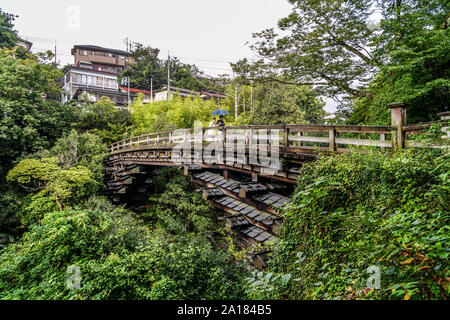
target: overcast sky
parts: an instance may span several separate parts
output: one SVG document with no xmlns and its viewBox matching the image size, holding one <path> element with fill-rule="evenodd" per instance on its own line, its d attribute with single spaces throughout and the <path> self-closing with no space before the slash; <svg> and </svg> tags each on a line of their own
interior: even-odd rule
<svg viewBox="0 0 450 320">
<path fill-rule="evenodd" d="M 148 0 L 144 1 L 132 0 L 127 1 L 107 0 L 0 0 L 0 8 L 7 12 L 20 15 L 14 24 L 21 37 L 33 42 L 33 51 L 54 50 L 56 40 L 58 61 L 63 65 L 74 62 L 69 50 L 76 44 L 96 45 L 125 50 L 125 38 L 161 49 L 161 56 L 167 57 L 169 49 L 171 55 L 177 56 L 185 63 L 195 64 L 208 75 L 230 73 L 229 63 L 245 57 L 252 58 L 252 53 L 246 43 L 252 39 L 252 33 L 257 32 L 269 27 L 275 27 L 278 20 L 289 13 L 291 8 L 287 0 Z M 327 111 L 334 111 L 336 105 L 331 101 L 327 101 Z"/>
</svg>

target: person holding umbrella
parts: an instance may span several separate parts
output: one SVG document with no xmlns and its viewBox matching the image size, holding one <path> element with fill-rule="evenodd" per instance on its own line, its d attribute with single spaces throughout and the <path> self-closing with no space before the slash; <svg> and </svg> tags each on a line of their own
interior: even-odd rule
<svg viewBox="0 0 450 320">
<path fill-rule="evenodd" d="M 221 109 L 220 109 L 213 111 L 211 115 L 220 116 L 218 121 L 216 123 L 216 127 L 218 127 L 219 131 L 220 138 L 218 139 L 222 140 L 223 138 L 223 129 L 225 125 L 224 119 L 224 115 L 229 115 L 229 112 L 225 110 Z"/>
<path fill-rule="evenodd" d="M 224 115 L 229 115 L 229 112 L 223 109 L 219 109 L 212 112 L 211 116 L 212 115 L 220 116 L 219 121 L 217 121 L 216 125 L 217 127 L 221 127 L 225 126 L 225 123 L 223 119 L 224 119 Z"/>
<path fill-rule="evenodd" d="M 224 127 L 225 126 L 224 117 L 223 115 L 220 115 L 219 119 L 216 124 L 216 126 L 220 128 L 220 127 Z"/>
</svg>

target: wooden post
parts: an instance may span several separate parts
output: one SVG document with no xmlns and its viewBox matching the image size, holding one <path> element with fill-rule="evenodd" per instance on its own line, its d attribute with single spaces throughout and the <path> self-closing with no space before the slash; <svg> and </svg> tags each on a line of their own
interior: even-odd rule
<svg viewBox="0 0 450 320">
<path fill-rule="evenodd" d="M 329 150 L 333 152 L 337 151 L 336 138 L 336 129 L 334 129 L 329 131 Z"/>
<path fill-rule="evenodd" d="M 393 145 L 393 149 L 401 149 L 405 148 L 406 136 L 402 129 L 406 124 L 407 119 L 406 116 L 406 110 L 407 104 L 401 102 L 395 103 L 386 106 L 391 109 L 391 125 L 396 128 L 392 133 Z"/>
<path fill-rule="evenodd" d="M 229 172 L 226 168 L 224 171 L 223 169 L 223 176 L 224 180 L 228 181 L 229 179 Z"/>
<path fill-rule="evenodd" d="M 440 122 L 447 124 L 450 119 L 450 112 L 446 112 L 439 113 L 437 114 L 440 118 Z M 443 126 L 441 130 L 442 130 L 445 135 L 440 138 L 444 140 L 450 141 L 450 127 L 445 125 L 446 126 Z"/>
<path fill-rule="evenodd" d="M 288 139 L 289 129 L 285 127 L 284 130 L 284 134 L 283 139 L 284 137 L 283 146 L 285 149 L 285 151 L 288 146 L 288 141 L 289 141 Z"/>
<path fill-rule="evenodd" d="M 383 132 L 381 135 L 380 133 L 380 141 L 384 142 L 386 140 L 386 136 Z M 385 147 L 380 147 L 381 152 L 385 152 Z"/>
</svg>

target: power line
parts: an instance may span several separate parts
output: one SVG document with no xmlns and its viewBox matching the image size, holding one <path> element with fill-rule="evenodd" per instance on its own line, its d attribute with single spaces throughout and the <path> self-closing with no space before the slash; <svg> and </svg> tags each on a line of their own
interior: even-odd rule
<svg viewBox="0 0 450 320">
<path fill-rule="evenodd" d="M 200 61 L 218 63 L 230 63 L 230 61 L 235 59 L 228 58 L 201 58 L 195 57 L 177 56 L 179 55 L 172 54 L 173 57 L 181 58 L 184 59 Z M 55 40 L 53 39 L 42 37 L 31 36 L 27 35 L 21 35 L 21 37 L 30 40 L 54 44 Z M 75 42 L 67 39 L 56 39 L 57 42 L 60 43 L 68 43 L 72 44 Z M 128 38 L 127 37 L 124 41 L 128 40 L 128 44 L 127 48 L 129 49 L 132 47 L 129 45 L 133 42 Z"/>
<path fill-rule="evenodd" d="M 224 69 L 226 68 L 221 68 L 211 67 L 205 66 L 195 65 L 199 68 L 208 69 L 215 70 L 228 71 L 232 71 L 232 69 L 230 68 Z"/>
<path fill-rule="evenodd" d="M 175 56 L 178 58 L 189 60 L 201 61 L 203 62 L 220 63 L 230 63 L 231 61 L 220 60 L 216 59 L 218 60 L 205 59 L 201 58 L 185 57 L 181 56 Z"/>
<path fill-rule="evenodd" d="M 54 46 L 55 40 L 45 38 L 31 37 L 26 37 L 29 39 L 33 39 L 36 41 L 41 42 L 41 41 L 47 43 L 51 44 L 48 48 L 38 47 L 33 47 L 33 51 L 54 51 Z M 230 72 L 232 71 L 231 67 L 224 67 L 222 68 L 218 66 L 213 66 L 199 65 L 194 63 L 195 66 L 201 70 L 215 72 L 219 71 Z M 197 59 L 192 57 L 185 57 L 177 56 L 177 58 L 184 59 L 200 61 L 204 62 L 223 63 L 230 63 L 224 60 L 202 59 L 201 58 Z M 70 50 L 66 50 L 58 48 L 58 53 L 57 51 L 58 56 L 70 57 L 73 56 Z M 56 40 L 59 42 L 61 40 Z"/>
</svg>

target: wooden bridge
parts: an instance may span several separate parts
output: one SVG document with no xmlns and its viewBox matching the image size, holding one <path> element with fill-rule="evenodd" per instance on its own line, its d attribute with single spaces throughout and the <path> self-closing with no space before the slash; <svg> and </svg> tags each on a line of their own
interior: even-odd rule
<svg viewBox="0 0 450 320">
<path fill-rule="evenodd" d="M 392 115 L 392 126 L 313 125 L 230 126 L 222 128 L 195 128 L 152 133 L 119 141 L 109 147 L 110 155 L 106 162 L 107 179 L 106 186 L 113 197 L 129 199 L 150 191 L 154 175 L 158 175 L 158 168 L 168 166 L 184 168 L 184 173 L 191 176 L 192 181 L 203 187 L 203 197 L 214 206 L 228 214 L 225 218 L 226 225 L 246 240 L 261 246 L 252 257 L 258 267 L 263 268 L 266 264 L 264 243 L 275 240 L 281 220 L 277 211 L 288 201 L 303 163 L 316 159 L 318 152 L 329 154 L 348 152 L 367 152 L 372 149 L 381 152 L 394 152 L 397 148 L 420 147 L 411 137 L 429 128 L 431 123 L 406 126 L 406 115 L 403 104 L 391 105 Z M 280 159 L 275 166 L 266 165 L 273 159 Z M 205 155 L 205 150 L 214 145 L 214 152 Z M 441 114 L 443 120 L 449 120 L 450 113 Z"/>
</svg>

